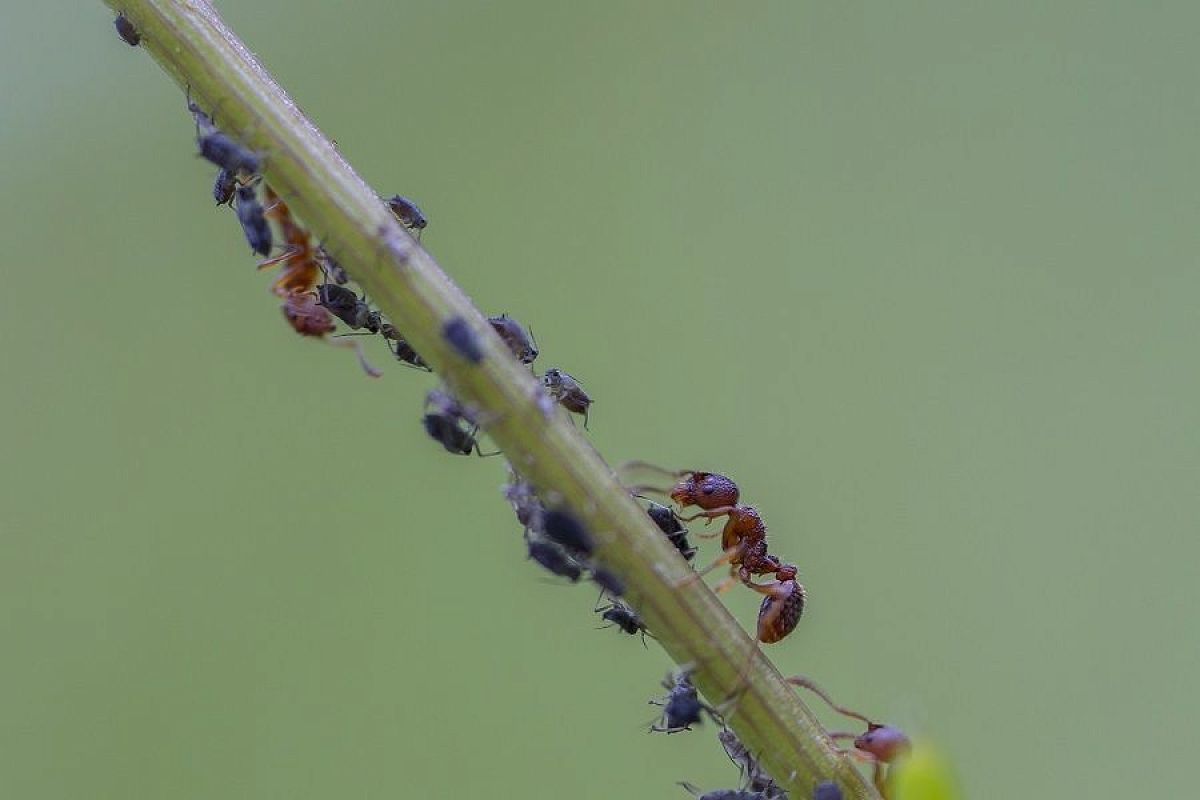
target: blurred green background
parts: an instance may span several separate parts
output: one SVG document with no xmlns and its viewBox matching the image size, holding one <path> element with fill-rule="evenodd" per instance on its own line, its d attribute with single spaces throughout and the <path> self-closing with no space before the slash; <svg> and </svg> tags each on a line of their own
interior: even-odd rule
<svg viewBox="0 0 1200 800">
<path fill-rule="evenodd" d="M 221 2 L 228 20 L 378 191 L 414 196 L 431 218 L 425 244 L 488 312 L 508 311 L 535 328 L 545 366 L 567 367 L 595 397 L 591 437 L 608 458 L 714 468 L 733 475 L 770 524 L 773 549 L 801 565 L 811 604 L 799 631 L 771 651 L 783 671 L 811 674 L 844 701 L 938 742 L 973 798 L 1183 796 L 1193 791 L 1188 747 L 1197 717 L 1198 405 L 1197 24 L 1195 3 L 416 3 Z M 397 368 L 369 382 L 348 354 L 298 339 L 283 322 L 230 214 L 212 209 L 209 168 L 196 158 L 183 96 L 144 54 L 119 42 L 100 3 L 9 3 L 0 33 L 0 225 L 6 291 L 1 295 L 0 632 L 0 789 L 18 798 L 406 797 L 684 798 L 678 779 L 713 789 L 737 781 L 709 729 L 667 738 L 644 733 L 667 661 L 659 650 L 595 627 L 592 589 L 551 585 L 525 560 L 517 525 L 499 495 L 503 464 L 447 457 L 416 423 L 430 377 Z M 758 599 L 734 590 L 727 603 L 750 626 Z"/>
</svg>

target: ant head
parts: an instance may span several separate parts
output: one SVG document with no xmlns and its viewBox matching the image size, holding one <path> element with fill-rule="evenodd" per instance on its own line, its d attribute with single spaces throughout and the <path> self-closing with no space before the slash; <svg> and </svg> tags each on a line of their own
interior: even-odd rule
<svg viewBox="0 0 1200 800">
<path fill-rule="evenodd" d="M 736 505 L 740 494 L 737 485 L 728 477 L 716 473 L 696 472 L 688 472 L 670 492 L 670 498 L 683 507 L 694 505 L 706 510 Z"/>
<path fill-rule="evenodd" d="M 868 731 L 854 740 L 855 748 L 870 754 L 880 761 L 886 763 L 890 763 L 898 757 L 906 754 L 911 748 L 910 742 L 907 736 L 897 728 L 887 725 L 872 724 L 869 725 Z"/>
<path fill-rule="evenodd" d="M 776 579 L 782 581 L 793 580 L 796 576 L 798 571 L 796 566 L 791 564 L 781 564 L 776 571 Z"/>
</svg>

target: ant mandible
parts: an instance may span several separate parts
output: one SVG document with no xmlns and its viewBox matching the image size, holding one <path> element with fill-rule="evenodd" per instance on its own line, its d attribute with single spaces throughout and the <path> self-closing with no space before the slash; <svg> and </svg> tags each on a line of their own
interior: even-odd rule
<svg viewBox="0 0 1200 800">
<path fill-rule="evenodd" d="M 890 771 L 885 775 L 883 766 L 892 764 L 911 750 L 910 740 L 901 730 L 893 726 L 878 723 L 860 713 L 835 703 L 828 693 L 813 681 L 805 676 L 793 676 L 785 679 L 788 683 L 812 691 L 839 714 L 862 722 L 868 726 L 864 733 L 833 732 L 829 734 L 830 738 L 852 740 L 855 755 L 873 764 L 873 783 L 885 799 L 889 797 L 887 781 Z"/>
</svg>

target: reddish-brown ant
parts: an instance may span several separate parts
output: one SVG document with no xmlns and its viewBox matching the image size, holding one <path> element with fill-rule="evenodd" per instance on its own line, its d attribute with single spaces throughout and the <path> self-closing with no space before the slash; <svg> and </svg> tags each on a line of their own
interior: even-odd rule
<svg viewBox="0 0 1200 800">
<path fill-rule="evenodd" d="M 140 42 L 141 36 L 131 22 L 120 12 L 114 21 L 115 28 L 121 39 L 131 46 L 137 46 Z"/>
<path fill-rule="evenodd" d="M 589 408 L 593 401 L 572 376 L 558 368 L 549 368 L 543 376 L 543 383 L 551 397 L 570 412 L 582 415 L 584 419 L 584 426 L 587 430 Z"/>
<path fill-rule="evenodd" d="M 259 262 L 259 270 L 280 265 L 280 274 L 273 284 L 272 292 L 283 299 L 282 308 L 285 317 L 296 332 L 304 336 L 318 337 L 332 345 L 353 348 L 363 369 L 370 377 L 378 377 L 382 374 L 367 362 L 359 342 L 333 341 L 325 336 L 335 329 L 332 315 L 313 292 L 321 271 L 308 231 L 293 218 L 288 207 L 267 185 L 264 192 L 269 205 L 262 214 L 276 221 L 284 237 L 285 249 L 281 255 Z M 244 187 L 239 187 L 239 206 L 241 202 L 241 192 Z"/>
<path fill-rule="evenodd" d="M 835 703 L 827 692 L 806 676 L 794 676 L 784 680 L 793 685 L 807 689 L 817 695 L 839 714 L 867 724 L 867 730 L 861 734 L 834 732 L 829 734 L 830 738 L 852 740 L 855 755 L 873 764 L 873 782 L 883 797 L 888 798 L 887 777 L 884 772 L 884 766 L 893 764 L 897 759 L 907 754 L 911 748 L 910 740 L 902 731 L 893 726 L 878 723 L 860 713 Z"/>
</svg>

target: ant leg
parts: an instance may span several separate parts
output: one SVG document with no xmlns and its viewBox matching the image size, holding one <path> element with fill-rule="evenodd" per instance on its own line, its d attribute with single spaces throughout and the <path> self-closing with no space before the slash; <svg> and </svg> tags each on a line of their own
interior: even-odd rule
<svg viewBox="0 0 1200 800">
<path fill-rule="evenodd" d="M 797 675 L 784 679 L 787 683 L 807 689 L 822 699 L 835 711 L 844 716 L 862 721 L 869 726 L 874 725 L 873 721 L 860 713 L 839 705 L 833 701 L 829 694 L 809 678 Z"/>
<path fill-rule="evenodd" d="M 257 266 L 258 270 L 268 269 L 286 261 L 302 252 L 296 248 L 289 247 L 279 255 L 259 262 Z"/>
<path fill-rule="evenodd" d="M 713 562 L 701 570 L 696 571 L 676 583 L 676 586 L 683 586 L 695 581 L 700 580 L 707 574 L 717 568 L 725 564 L 728 564 L 740 557 L 745 547 L 744 543 L 740 543 L 727 550 Z"/>
<path fill-rule="evenodd" d="M 711 524 L 712 520 L 722 516 L 727 516 L 733 513 L 737 509 L 733 506 L 722 506 L 714 509 L 700 511 L 690 516 L 679 516 L 679 519 L 684 522 L 693 521 L 700 518 L 706 518 L 706 525 Z M 700 537 L 704 534 L 696 534 Z"/>
<path fill-rule="evenodd" d="M 346 340 L 335 342 L 323 336 L 328 345 L 334 347 L 354 349 L 361 367 L 367 375 L 373 378 L 381 377 L 383 373 L 371 365 L 366 359 L 361 343 L 354 341 L 348 341 Z"/>
</svg>

